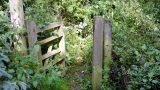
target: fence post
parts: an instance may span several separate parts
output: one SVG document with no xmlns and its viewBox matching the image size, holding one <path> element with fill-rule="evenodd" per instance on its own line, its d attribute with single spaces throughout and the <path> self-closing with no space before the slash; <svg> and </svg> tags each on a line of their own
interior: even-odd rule
<svg viewBox="0 0 160 90">
<path fill-rule="evenodd" d="M 29 51 L 30 53 L 34 54 L 35 57 L 39 60 L 41 60 L 41 47 L 39 46 L 35 46 L 35 45 L 37 41 L 37 29 L 36 25 L 34 21 L 31 21 L 27 22 L 28 39 L 29 49 Z"/>
<path fill-rule="evenodd" d="M 58 31 L 58 34 L 60 38 L 62 35 L 62 38 L 61 38 L 59 43 L 60 55 L 62 59 L 62 63 L 61 64 L 62 68 L 63 72 L 62 70 L 63 74 L 65 74 L 65 55 L 66 57 L 65 52 L 66 54 L 65 47 L 65 38 L 64 31 L 62 25 L 63 25 L 62 18 L 63 17 L 58 18 L 57 22 L 58 21 L 62 22 L 61 23 L 61 25 Z"/>
<path fill-rule="evenodd" d="M 92 65 L 93 63 L 92 72 L 92 89 L 95 90 L 101 90 L 102 74 L 102 68 L 103 52 L 103 37 L 104 25 L 104 21 L 102 17 L 98 16 L 97 15 L 94 19 L 94 31 L 93 31 L 94 33 L 93 42 L 94 40 L 93 45 L 93 58 Z"/>
<path fill-rule="evenodd" d="M 111 24 L 109 20 L 107 20 L 105 21 L 104 34 L 104 65 L 103 69 L 104 69 L 103 77 L 104 79 L 108 78 L 108 73 L 110 69 L 110 66 L 112 62 L 111 51 L 111 46 L 112 48 L 111 43 Z"/>
<path fill-rule="evenodd" d="M 31 52 L 34 46 L 37 41 L 36 27 L 36 25 L 34 21 L 31 21 L 27 22 L 27 24 L 28 37 L 29 51 Z"/>
</svg>

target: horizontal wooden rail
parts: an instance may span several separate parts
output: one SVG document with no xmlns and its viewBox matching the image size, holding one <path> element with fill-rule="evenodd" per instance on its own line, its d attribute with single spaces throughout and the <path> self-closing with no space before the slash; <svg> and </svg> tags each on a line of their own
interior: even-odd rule
<svg viewBox="0 0 160 90">
<path fill-rule="evenodd" d="M 42 56 L 42 60 L 46 59 L 60 52 L 60 49 L 59 48 L 55 50 L 51 50 L 53 51 L 47 53 L 43 55 Z"/>
<path fill-rule="evenodd" d="M 46 25 L 38 30 L 37 29 L 37 33 L 46 31 L 47 30 L 53 29 L 61 26 L 61 22 L 53 22 L 55 23 L 51 23 Z"/>
<path fill-rule="evenodd" d="M 52 63 L 53 65 L 57 64 L 65 59 L 63 58 L 56 60 Z"/>
<path fill-rule="evenodd" d="M 48 38 L 37 42 L 38 44 L 42 45 L 52 41 L 59 38 L 62 38 L 62 36 L 52 36 Z"/>
</svg>

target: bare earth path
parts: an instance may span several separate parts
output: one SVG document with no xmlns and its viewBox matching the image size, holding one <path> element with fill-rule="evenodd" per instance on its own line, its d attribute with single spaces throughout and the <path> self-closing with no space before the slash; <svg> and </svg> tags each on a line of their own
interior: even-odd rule
<svg viewBox="0 0 160 90">
<path fill-rule="evenodd" d="M 85 65 L 74 65 L 70 67 L 69 66 L 68 71 L 66 77 L 66 79 L 69 85 L 70 90 L 90 90 L 92 89 L 88 89 L 91 87 L 90 82 L 91 78 L 91 74 L 89 73 L 88 72 Z"/>
</svg>

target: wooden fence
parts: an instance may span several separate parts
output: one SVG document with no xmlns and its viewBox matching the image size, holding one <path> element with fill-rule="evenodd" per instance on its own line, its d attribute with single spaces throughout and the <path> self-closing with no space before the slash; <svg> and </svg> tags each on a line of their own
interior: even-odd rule
<svg viewBox="0 0 160 90">
<path fill-rule="evenodd" d="M 61 62 L 61 64 L 64 68 L 65 64 L 65 41 L 64 32 L 62 27 L 62 23 L 63 22 L 59 21 L 52 23 L 49 24 L 44 26 L 43 28 L 39 28 L 37 27 L 35 22 L 34 21 L 30 21 L 27 23 L 28 39 L 29 49 L 30 53 L 33 52 L 34 48 L 34 47 L 36 44 L 40 45 L 40 49 L 37 52 L 37 57 L 39 60 L 43 60 L 42 61 L 47 59 L 51 57 L 56 54 L 60 54 L 61 58 L 59 60 L 55 60 L 57 61 L 53 63 L 55 64 Z M 42 33 L 47 31 L 48 30 L 57 30 L 58 34 L 58 35 L 51 36 L 45 39 L 39 41 L 38 38 L 38 33 Z M 41 48 L 42 44 L 43 46 L 50 42 L 54 42 L 52 41 L 56 40 L 58 39 L 61 40 L 57 43 L 59 43 L 59 48 L 52 50 L 53 49 L 53 45 L 51 44 L 48 48 L 47 52 L 44 54 L 42 54 Z"/>
<path fill-rule="evenodd" d="M 93 40 L 94 38 L 93 43 L 93 57 L 92 62 L 93 66 L 92 71 L 92 89 L 95 90 L 101 90 L 103 74 L 102 72 L 105 66 L 106 68 L 107 64 L 107 63 L 110 59 L 111 61 L 111 26 L 110 21 L 108 21 L 104 20 L 101 16 L 96 16 L 94 19 L 94 29 L 93 33 L 94 31 Z"/>
</svg>

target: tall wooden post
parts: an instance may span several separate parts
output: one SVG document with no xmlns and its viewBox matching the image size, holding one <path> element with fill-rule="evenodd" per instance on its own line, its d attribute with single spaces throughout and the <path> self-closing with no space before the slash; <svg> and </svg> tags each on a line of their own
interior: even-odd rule
<svg viewBox="0 0 160 90">
<path fill-rule="evenodd" d="M 94 23 L 94 31 L 93 31 L 94 33 L 93 37 L 94 41 L 93 50 L 93 60 L 92 65 L 93 63 L 92 74 L 92 87 L 93 85 L 92 89 L 95 90 L 101 90 L 102 74 L 102 68 L 103 52 L 103 35 L 104 25 L 104 21 L 102 17 L 98 16 L 96 18 L 95 16 Z"/>
<path fill-rule="evenodd" d="M 36 23 L 33 21 L 28 21 L 27 23 L 28 37 L 29 51 L 31 52 L 33 50 L 34 46 L 37 41 L 37 37 L 36 28 Z"/>
<path fill-rule="evenodd" d="M 111 24 L 109 20 L 108 20 L 106 21 L 105 22 L 104 35 L 104 64 L 102 65 L 104 65 L 103 69 L 104 67 L 104 72 L 103 76 L 105 76 L 102 78 L 107 79 L 108 77 L 108 73 L 110 69 L 110 66 L 112 62 L 111 51 Z"/>
<path fill-rule="evenodd" d="M 28 21 L 27 24 L 27 28 L 28 32 L 27 30 L 28 34 L 28 38 L 29 50 L 30 54 L 34 55 L 34 56 L 37 60 L 41 60 L 41 49 L 40 45 L 35 45 L 37 41 L 37 30 L 36 23 L 33 21 Z"/>
<path fill-rule="evenodd" d="M 61 58 L 63 58 L 61 66 L 62 66 L 63 72 L 63 76 L 65 73 L 65 55 L 66 57 L 65 52 L 66 54 L 65 47 L 65 37 L 63 29 L 62 25 L 63 27 L 62 17 L 58 17 L 60 18 L 56 18 L 58 19 L 56 20 L 61 22 L 61 25 L 58 31 L 59 38 L 61 35 L 62 37 L 59 43 L 60 54 Z"/>
<path fill-rule="evenodd" d="M 14 28 L 18 29 L 22 29 L 23 30 L 22 28 L 24 27 L 24 17 L 23 4 L 23 0 L 9 0 L 10 11 L 11 21 L 12 24 Z M 20 45 L 15 45 L 17 50 L 22 52 L 25 53 L 26 53 L 26 40 L 24 36 L 21 36 L 17 34 L 16 37 L 18 43 L 16 43 Z"/>
</svg>

